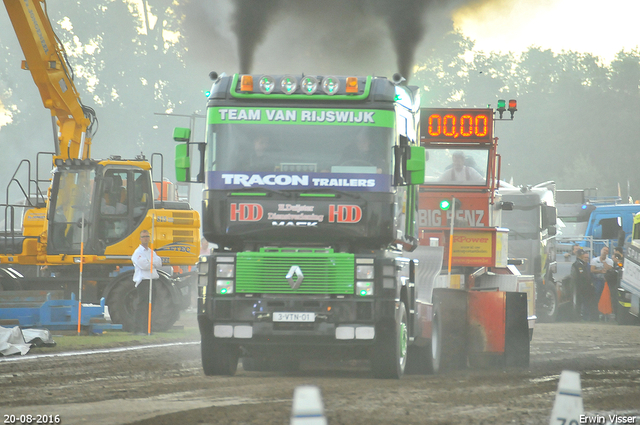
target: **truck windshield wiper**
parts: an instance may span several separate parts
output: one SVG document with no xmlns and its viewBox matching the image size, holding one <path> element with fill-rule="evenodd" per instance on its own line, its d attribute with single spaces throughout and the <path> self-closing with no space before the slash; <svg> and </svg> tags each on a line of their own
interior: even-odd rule
<svg viewBox="0 0 640 425">
<path fill-rule="evenodd" d="M 335 188 L 312 188 L 314 189 L 309 189 L 299 192 L 300 194 L 313 193 L 330 193 L 337 194 L 356 199 L 359 199 L 361 196 L 357 193 L 352 193 L 344 191 L 333 189 Z"/>
<path fill-rule="evenodd" d="M 291 197 L 291 193 L 289 192 L 280 191 L 268 188 L 260 187 L 246 187 L 244 188 L 236 189 L 229 191 L 232 193 L 249 193 L 256 192 L 254 193 L 266 192 L 268 193 L 281 195 L 287 197 Z"/>
</svg>

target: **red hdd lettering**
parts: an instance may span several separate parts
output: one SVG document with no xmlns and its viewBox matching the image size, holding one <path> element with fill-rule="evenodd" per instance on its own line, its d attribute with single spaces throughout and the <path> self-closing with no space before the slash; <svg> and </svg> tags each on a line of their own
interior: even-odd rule
<svg viewBox="0 0 640 425">
<path fill-rule="evenodd" d="M 246 204 L 242 203 L 238 204 L 232 203 L 230 206 L 230 221 L 258 221 L 262 219 L 263 215 L 263 209 L 262 205 L 258 204 Z"/>
<path fill-rule="evenodd" d="M 362 217 L 362 210 L 359 206 L 353 205 L 337 205 L 330 204 L 329 209 L 328 220 L 330 224 L 334 222 L 339 223 L 356 223 L 360 221 Z"/>
</svg>

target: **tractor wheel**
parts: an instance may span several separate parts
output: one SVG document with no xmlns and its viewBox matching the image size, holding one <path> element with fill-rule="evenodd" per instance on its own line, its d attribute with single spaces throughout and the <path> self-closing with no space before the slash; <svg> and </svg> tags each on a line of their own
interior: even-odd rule
<svg viewBox="0 0 640 425">
<path fill-rule="evenodd" d="M 122 324 L 125 331 L 131 331 L 134 329 L 136 294 L 135 284 L 132 280 L 132 274 L 125 274 L 119 278 L 115 285 L 110 291 L 106 303 L 108 305 L 112 323 Z M 173 300 L 170 287 L 170 282 L 163 276 L 159 276 L 161 277 L 153 282 L 152 305 L 152 331 L 163 332 L 169 330 L 179 317 L 179 307 Z"/>
<path fill-rule="evenodd" d="M 467 364 L 466 336 L 466 317 L 462 317 L 456 314 L 457 312 L 446 308 L 446 303 L 441 303 L 436 301 L 434 304 L 434 312 L 432 326 L 432 339 L 431 343 L 432 353 L 432 364 L 434 373 L 438 374 L 465 368 Z"/>
<path fill-rule="evenodd" d="M 108 294 L 106 301 L 111 319 L 112 323 L 122 324 L 124 331 L 132 331 L 134 328 L 134 314 L 136 294 L 135 284 L 132 280 L 132 274 L 127 274 L 119 278 L 115 285 Z"/>
<path fill-rule="evenodd" d="M 401 302 L 399 307 L 396 311 L 396 315 L 394 323 L 387 327 L 382 326 L 377 330 L 376 335 L 377 343 L 371 358 L 373 377 L 384 379 L 400 379 L 403 375 L 406 367 L 408 338 L 407 315 L 405 305 Z"/>
<path fill-rule="evenodd" d="M 239 355 L 237 348 L 232 346 L 226 345 L 219 343 L 213 335 L 213 328 L 212 324 L 209 326 L 201 326 L 201 352 L 203 371 L 206 376 L 217 376 L 222 375 L 233 376 L 236 372 L 238 363 Z"/>
</svg>

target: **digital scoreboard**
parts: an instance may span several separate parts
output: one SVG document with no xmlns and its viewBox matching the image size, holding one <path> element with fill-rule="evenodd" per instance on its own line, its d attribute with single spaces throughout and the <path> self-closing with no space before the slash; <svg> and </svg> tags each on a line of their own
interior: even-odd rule
<svg viewBox="0 0 640 425">
<path fill-rule="evenodd" d="M 421 108 L 421 139 L 428 141 L 452 141 L 465 143 L 465 141 L 474 142 L 491 142 L 493 135 L 493 110 L 482 108 L 475 109 L 465 108 L 460 109 L 454 108 Z"/>
</svg>

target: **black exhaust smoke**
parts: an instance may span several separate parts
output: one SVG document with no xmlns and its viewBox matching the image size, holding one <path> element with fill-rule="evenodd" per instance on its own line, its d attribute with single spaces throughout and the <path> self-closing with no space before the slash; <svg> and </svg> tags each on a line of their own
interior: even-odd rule
<svg viewBox="0 0 640 425">
<path fill-rule="evenodd" d="M 415 50 L 425 34 L 426 30 L 426 25 L 425 20 L 426 12 L 433 0 L 373 0 L 374 12 L 385 20 L 390 32 L 390 36 L 396 53 L 397 59 L 398 72 L 408 80 L 411 74 L 414 61 Z"/>
<path fill-rule="evenodd" d="M 273 16 L 281 8 L 281 0 L 235 0 L 235 9 L 233 17 L 233 29 L 236 34 L 238 41 L 239 69 L 241 73 L 246 74 L 251 72 L 253 62 L 253 58 L 256 47 L 263 38 Z"/>
<path fill-rule="evenodd" d="M 315 17 L 315 23 L 319 26 L 338 26 L 349 25 L 349 21 L 333 19 L 336 11 L 355 8 L 360 11 L 363 15 L 381 19 L 386 23 L 397 57 L 398 70 L 406 79 L 410 75 L 416 48 L 426 32 L 425 17 L 426 11 L 433 0 L 354 0 L 347 6 L 343 1 L 322 0 L 319 4 L 300 2 L 296 0 L 234 0 L 235 9 L 233 17 L 233 25 L 238 41 L 241 74 L 252 72 L 253 57 L 256 48 L 263 39 L 275 15 L 285 15 L 294 14 L 300 16 L 312 10 Z M 350 27 L 336 28 L 336 30 L 346 33 L 355 33 L 359 28 Z"/>
<path fill-rule="evenodd" d="M 328 67 L 346 72 L 362 72 L 363 68 L 398 72 L 408 80 L 415 62 L 416 51 L 427 34 L 427 19 L 429 19 L 431 32 L 440 33 L 452 29 L 446 25 L 455 9 L 462 6 L 477 7 L 487 3 L 499 2 L 505 0 L 323 0 L 319 1 L 281 0 L 217 0 L 213 2 L 198 0 L 178 0 L 177 4 L 181 14 L 182 33 L 187 41 L 188 50 L 201 61 L 216 62 L 208 64 L 209 68 L 229 67 L 233 58 L 233 43 L 227 37 L 229 30 L 236 36 L 239 71 L 244 74 L 254 72 L 255 52 L 268 35 L 275 37 L 270 42 L 267 55 L 261 56 L 259 62 L 262 66 L 275 67 L 282 65 L 282 50 L 291 45 L 310 47 L 291 61 L 308 68 Z M 387 46 L 385 38 L 389 41 L 396 55 L 396 70 L 388 68 L 388 55 L 383 50 Z M 334 47 L 339 44 L 341 51 L 323 50 L 325 45 Z M 438 34 L 429 34 L 437 41 Z"/>
</svg>

